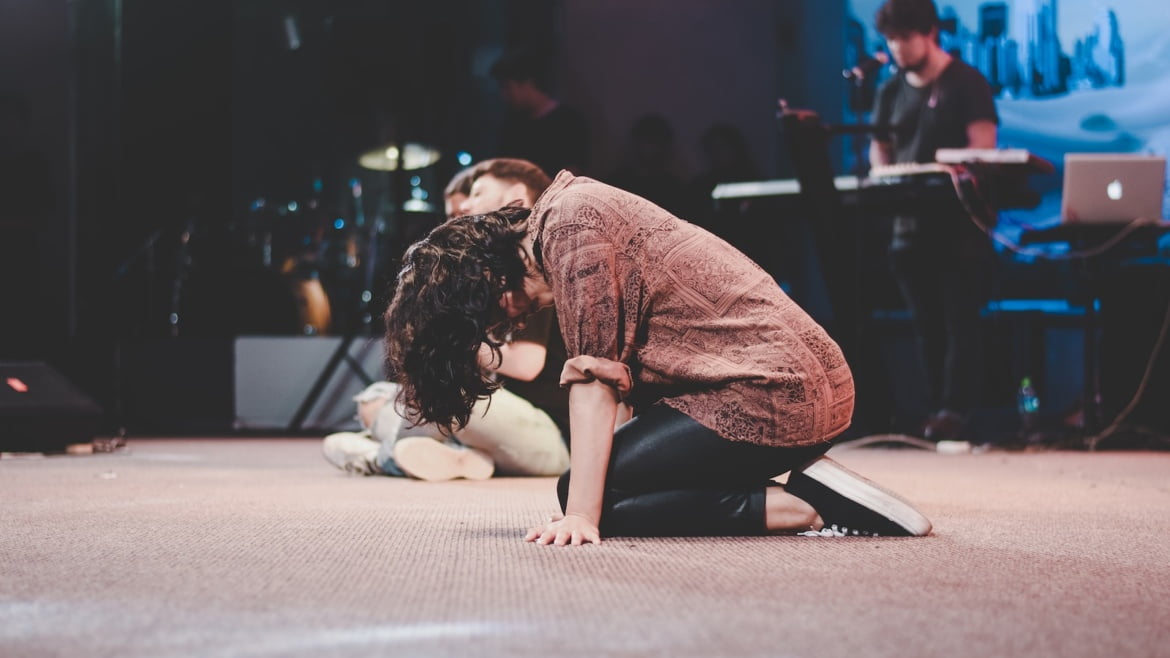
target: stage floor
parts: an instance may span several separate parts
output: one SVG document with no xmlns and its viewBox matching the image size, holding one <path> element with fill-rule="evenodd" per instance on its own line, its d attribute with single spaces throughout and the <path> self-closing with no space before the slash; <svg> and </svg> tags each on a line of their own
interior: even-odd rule
<svg viewBox="0 0 1170 658">
<path fill-rule="evenodd" d="M 347 475 L 323 461 L 319 439 L 294 438 L 132 438 L 118 453 L 0 459 L 0 655 L 141 657 L 406 655 L 411 656 L 1079 656 L 1170 656 L 1170 452 L 1002 451 L 949 455 L 903 447 L 843 445 L 833 449 L 835 459 L 912 500 L 933 520 L 934 534 L 924 538 L 608 538 L 600 545 L 564 549 L 522 542 L 524 530 L 556 510 L 553 478 L 508 478 L 434 483 Z"/>
</svg>

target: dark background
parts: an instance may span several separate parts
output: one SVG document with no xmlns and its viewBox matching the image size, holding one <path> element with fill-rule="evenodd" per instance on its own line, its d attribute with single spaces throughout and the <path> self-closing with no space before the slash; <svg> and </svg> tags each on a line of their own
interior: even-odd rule
<svg viewBox="0 0 1170 658">
<path fill-rule="evenodd" d="M 623 161 L 629 124 L 645 112 L 660 112 L 674 124 L 680 170 L 693 174 L 703 167 L 697 138 L 713 121 L 733 122 L 747 137 L 761 178 L 792 178 L 793 160 L 776 128 L 777 100 L 817 111 L 826 122 L 852 121 L 842 74 L 848 50 L 845 2 L 806 0 L 681 1 L 664 10 L 655 3 L 571 0 L 296 1 L 292 0 L 0 0 L 0 94 L 19 133 L 0 202 L 0 359 L 46 361 L 75 381 L 108 410 L 110 426 L 133 424 L 133 411 L 168 397 L 205 410 L 194 420 L 175 405 L 175 424 L 160 431 L 225 429 L 231 416 L 231 376 L 231 337 L 246 334 L 300 334 L 295 283 L 323 282 L 329 290 L 334 333 L 374 332 L 397 255 L 410 240 L 438 220 L 444 183 L 462 166 L 457 156 L 491 157 L 504 109 L 487 69 L 506 46 L 521 43 L 546 49 L 553 72 L 553 93 L 583 110 L 592 126 L 592 175 L 602 178 Z M 771 270 L 815 316 L 827 314 L 806 227 L 789 211 L 761 206 L 716 228 Z M 1080 358 L 1076 340 L 1020 348 L 1019 326 L 1000 317 L 990 323 L 988 404 L 1010 407 L 1020 372 L 1043 366 L 1054 344 L 1071 347 L 1066 362 Z M 996 280 L 1000 297 L 1075 297 L 1076 280 L 1068 265 L 1006 261 Z M 884 225 L 874 221 L 861 236 L 868 304 L 897 319 L 900 303 L 880 262 Z M 401 140 L 421 144 L 440 154 L 433 166 L 403 174 L 358 167 L 359 154 Z M 894 365 L 882 376 L 899 388 L 906 417 L 914 414 L 914 369 Z M 894 363 L 907 353 L 904 319 L 875 325 Z M 1054 410 L 1075 405 L 1079 385 L 1048 365 Z M 833 143 L 829 160 L 844 174 L 853 146 Z M 426 197 L 432 207 L 402 208 L 411 196 Z M 1061 331 L 1076 322 L 1055 316 L 1045 325 Z M 342 263 L 351 246 L 362 256 L 357 268 Z M 357 296 L 368 283 L 375 294 L 368 307 Z M 316 261 L 304 258 L 304 242 L 313 241 Z"/>
</svg>

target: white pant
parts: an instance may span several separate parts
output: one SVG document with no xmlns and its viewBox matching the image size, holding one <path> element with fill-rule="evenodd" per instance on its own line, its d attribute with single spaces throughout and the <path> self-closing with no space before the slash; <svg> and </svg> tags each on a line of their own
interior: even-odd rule
<svg viewBox="0 0 1170 658">
<path fill-rule="evenodd" d="M 467 425 L 455 435 L 460 443 L 487 453 L 495 461 L 496 475 L 527 476 L 544 476 L 559 475 L 569 468 L 569 453 L 559 428 L 547 413 L 537 408 L 527 400 L 505 389 L 499 389 L 487 400 L 479 400 L 473 408 Z M 381 443 L 377 461 L 381 465 L 393 459 L 393 445 L 400 438 L 424 436 L 442 441 L 446 439 L 435 426 L 410 426 L 392 404 L 384 404 L 370 428 L 371 436 Z M 376 382 L 354 398 L 358 403 L 393 400 L 400 387 L 390 382 Z"/>
</svg>

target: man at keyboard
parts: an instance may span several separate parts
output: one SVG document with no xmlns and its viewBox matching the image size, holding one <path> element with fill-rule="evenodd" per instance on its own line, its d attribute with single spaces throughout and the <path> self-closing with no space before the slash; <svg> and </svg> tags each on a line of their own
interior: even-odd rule
<svg viewBox="0 0 1170 658">
<path fill-rule="evenodd" d="M 994 261 L 990 235 L 955 202 L 928 205 L 916 204 L 895 214 L 889 254 L 892 271 L 911 314 L 926 375 L 932 413 L 923 426 L 923 436 L 931 441 L 960 439 L 965 419 L 977 402 L 980 374 L 980 348 L 979 315 L 986 296 L 985 288 Z M 980 72 L 941 49 L 938 39 L 940 20 L 933 0 L 887 0 L 876 13 L 876 28 L 885 38 L 897 72 L 878 88 L 872 120 L 879 128 L 870 147 L 870 165 L 876 167 L 908 163 L 932 163 L 939 148 L 996 148 L 998 116 L 991 87 Z"/>
</svg>

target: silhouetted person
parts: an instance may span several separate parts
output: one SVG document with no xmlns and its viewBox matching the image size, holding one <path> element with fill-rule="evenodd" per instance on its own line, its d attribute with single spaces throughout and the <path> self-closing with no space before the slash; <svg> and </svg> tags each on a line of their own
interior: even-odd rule
<svg viewBox="0 0 1170 658">
<path fill-rule="evenodd" d="M 587 171 L 589 163 L 590 130 L 586 119 L 579 110 L 563 103 L 550 94 L 543 63 L 546 59 L 531 50 L 517 49 L 506 53 L 491 67 L 491 73 L 498 83 L 501 96 L 509 108 L 501 129 L 496 156 L 500 157 L 522 159 L 535 163 L 552 178 L 563 168 L 579 175 Z"/>
<path fill-rule="evenodd" d="M 632 125 L 627 153 L 623 162 L 608 178 L 608 183 L 649 200 L 683 219 L 689 219 L 694 215 L 688 192 L 686 178 L 683 174 L 676 153 L 673 128 L 668 120 L 660 114 L 652 113 L 637 118 Z"/>
<path fill-rule="evenodd" d="M 718 185 L 725 183 L 759 180 L 761 176 L 742 132 L 731 123 L 718 122 L 711 125 L 703 134 L 699 142 L 704 159 L 704 168 L 692 178 L 689 187 L 693 206 L 696 210 L 692 221 L 703 225 L 710 230 L 719 228 L 713 225 L 715 207 L 711 194 Z"/>
</svg>

